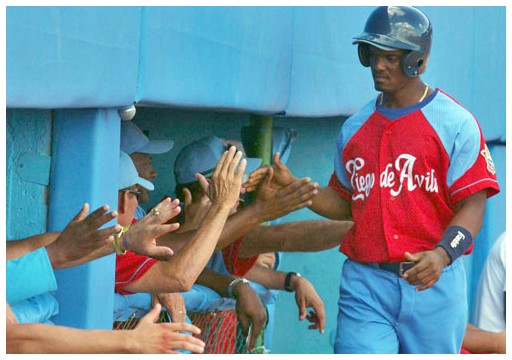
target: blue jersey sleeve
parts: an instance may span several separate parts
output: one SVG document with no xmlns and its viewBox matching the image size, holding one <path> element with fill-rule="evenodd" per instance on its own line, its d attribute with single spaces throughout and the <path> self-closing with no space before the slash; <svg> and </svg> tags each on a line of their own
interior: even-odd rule
<svg viewBox="0 0 512 360">
<path fill-rule="evenodd" d="M 29 298 L 51 291 L 55 291 L 57 288 L 56 278 L 45 248 L 42 247 L 37 250 L 27 254 L 22 257 L 7 261 L 6 272 L 6 288 L 7 302 L 12 305 Z"/>
</svg>

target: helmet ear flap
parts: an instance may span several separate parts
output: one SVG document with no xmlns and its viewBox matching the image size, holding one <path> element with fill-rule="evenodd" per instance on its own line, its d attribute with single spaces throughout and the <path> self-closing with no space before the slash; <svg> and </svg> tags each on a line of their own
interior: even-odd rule
<svg viewBox="0 0 512 360">
<path fill-rule="evenodd" d="M 361 63 L 364 67 L 370 67 L 369 52 L 368 44 L 360 42 L 358 45 L 358 53 L 359 59 Z"/>
<path fill-rule="evenodd" d="M 412 51 L 407 54 L 403 55 L 401 61 L 401 67 L 404 73 L 409 77 L 415 77 L 419 75 L 421 66 L 425 65 L 424 53 L 416 51 Z"/>
</svg>

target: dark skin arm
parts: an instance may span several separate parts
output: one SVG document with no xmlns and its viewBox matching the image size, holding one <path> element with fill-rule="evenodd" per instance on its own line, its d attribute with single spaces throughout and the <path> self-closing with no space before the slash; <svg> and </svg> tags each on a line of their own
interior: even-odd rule
<svg viewBox="0 0 512 360">
<path fill-rule="evenodd" d="M 216 246 L 216 250 L 222 249 L 240 237 L 245 235 L 248 231 L 261 223 L 275 219 L 285 215 L 291 212 L 305 207 L 311 204 L 313 198 L 318 192 L 316 183 L 311 183 L 309 178 L 296 179 L 286 186 L 276 190 L 271 185 L 273 175 L 270 174 L 261 184 L 255 201 L 229 217 L 223 229 L 219 240 Z M 177 252 L 194 236 L 197 230 L 193 230 L 184 233 L 172 234 L 170 233 L 157 239 L 157 244 L 170 247 Z"/>
<path fill-rule="evenodd" d="M 319 329 L 320 333 L 324 332 L 326 318 L 323 302 L 317 293 L 313 285 L 305 278 L 292 275 L 290 281 L 290 285 L 295 295 L 296 302 L 299 312 L 299 321 L 306 319 L 311 323 L 308 327 L 309 330 Z M 273 270 L 260 266 L 254 266 L 246 273 L 245 277 L 250 280 L 258 283 L 270 289 L 284 290 L 284 284 L 287 273 Z M 309 315 L 307 313 L 307 308 L 312 308 Z"/>
<path fill-rule="evenodd" d="M 412 261 L 418 263 L 412 268 L 404 273 L 403 277 L 410 285 L 418 285 L 417 290 L 420 291 L 428 289 L 436 283 L 440 277 L 443 269 L 450 264 L 450 258 L 444 249 L 438 247 L 433 250 L 420 252 L 415 254 L 405 253 L 405 257 L 407 261 Z M 456 214 L 448 226 L 456 225 L 461 226 L 469 230 L 474 239 L 479 232 L 483 223 L 483 219 L 487 197 L 486 190 L 482 190 L 457 203 L 456 208 Z"/>
<path fill-rule="evenodd" d="M 73 219 L 69 223 L 62 232 L 48 233 L 31 237 L 23 240 L 13 241 L 7 242 L 7 260 L 17 258 L 37 249 L 42 246 L 46 246 L 46 249 L 53 268 L 58 269 L 79 265 L 96 259 L 113 252 L 112 248 L 113 234 L 119 231 L 120 227 L 116 225 L 105 229 L 98 229 L 117 216 L 117 212 L 108 212 L 109 208 L 106 204 L 88 215 L 89 209 L 89 205 L 86 203 Z"/>
<path fill-rule="evenodd" d="M 232 289 L 233 295 L 236 300 L 236 308 L 237 316 L 245 336 L 247 336 L 250 326 L 252 326 L 251 336 L 249 340 L 248 349 L 252 351 L 257 338 L 261 332 L 266 322 L 267 317 L 265 308 L 258 296 L 249 284 L 240 282 L 234 285 Z M 205 268 L 198 278 L 197 283 L 211 288 L 224 297 L 229 297 L 227 290 L 228 286 L 236 277 L 223 275 Z"/>
<path fill-rule="evenodd" d="M 318 192 L 308 205 L 309 209 L 324 217 L 335 220 L 352 220 L 350 203 L 344 199 L 332 188 L 326 186 L 318 189 Z M 251 173 L 247 182 L 243 184 L 248 192 L 254 191 L 269 173 L 273 174 L 269 186 L 275 189 L 282 189 L 297 180 L 285 164 L 280 161 L 280 154 L 276 152 L 273 159 L 274 165 L 263 167 Z"/>
<path fill-rule="evenodd" d="M 239 257 L 244 258 L 263 253 L 279 251 L 290 252 L 306 252 L 323 251 L 338 246 L 342 239 L 353 224 L 351 221 L 316 220 L 314 221 L 303 221 L 276 225 L 262 226 L 257 226 L 250 230 L 245 236 L 239 251 Z"/>
</svg>

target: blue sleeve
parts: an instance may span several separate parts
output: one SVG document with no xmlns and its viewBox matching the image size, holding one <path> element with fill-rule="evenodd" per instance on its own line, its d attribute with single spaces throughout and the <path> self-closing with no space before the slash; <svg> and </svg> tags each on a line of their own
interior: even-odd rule
<svg viewBox="0 0 512 360">
<path fill-rule="evenodd" d="M 43 247 L 22 257 L 7 261 L 6 272 L 6 293 L 7 301 L 11 306 L 23 300 L 51 291 L 55 291 L 57 288 L 56 278 L 45 248 Z"/>
</svg>

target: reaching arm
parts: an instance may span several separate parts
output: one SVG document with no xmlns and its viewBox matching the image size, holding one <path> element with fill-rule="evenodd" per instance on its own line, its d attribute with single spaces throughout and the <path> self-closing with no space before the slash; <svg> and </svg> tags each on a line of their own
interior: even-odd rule
<svg viewBox="0 0 512 360">
<path fill-rule="evenodd" d="M 173 256 L 168 260 L 158 262 L 141 278 L 125 287 L 125 290 L 132 292 L 178 292 L 189 291 L 211 256 L 214 250 L 230 211 L 238 200 L 242 176 L 246 165 L 246 160 L 240 161 L 242 155 L 241 151 L 235 154 L 236 148 L 232 147 L 220 160 L 209 184 L 203 176 L 198 174 L 201 185 L 212 201 L 212 205 L 200 227 L 178 253 Z M 239 162 L 240 166 L 236 169 Z"/>
<path fill-rule="evenodd" d="M 79 265 L 105 255 L 112 252 L 112 236 L 118 229 L 117 225 L 100 230 L 99 228 L 116 217 L 118 212 L 108 212 L 109 208 L 106 204 L 88 215 L 89 210 L 89 206 L 86 202 L 78 213 L 69 223 L 62 232 L 48 233 L 31 237 L 23 240 L 7 242 L 7 260 L 17 258 L 35 250 L 43 246 L 45 246 L 49 258 L 54 269 L 64 268 Z"/>
<path fill-rule="evenodd" d="M 318 189 L 314 197 L 312 197 L 307 205 L 309 209 L 327 218 L 335 220 L 351 220 L 351 210 L 350 203 L 339 196 L 335 190 L 327 186 Z M 276 190 L 285 188 L 297 180 L 286 166 L 280 160 L 278 151 L 273 158 L 274 165 L 263 167 L 251 173 L 248 181 L 242 185 L 250 192 L 254 190 L 263 182 L 269 182 L 268 186 Z"/>
<path fill-rule="evenodd" d="M 270 185 L 271 175 L 267 179 L 260 184 L 255 201 L 229 217 L 223 229 L 218 242 L 216 246 L 216 250 L 223 248 L 231 243 L 245 234 L 251 229 L 260 224 L 283 216 L 291 212 L 305 207 L 311 204 L 311 199 L 317 194 L 317 184 L 312 182 L 307 178 L 295 180 L 288 185 L 278 190 L 273 189 Z M 179 251 L 196 234 L 197 230 L 192 230 L 184 233 L 170 233 L 158 239 L 159 244 L 170 247 L 175 251 Z M 199 221 L 193 221 L 196 223 L 202 223 Z"/>
<path fill-rule="evenodd" d="M 56 240 L 59 234 L 58 232 L 48 233 L 37 235 L 21 240 L 6 241 L 6 260 L 10 260 L 18 258 L 36 250 L 41 247 L 45 246 L 51 243 Z"/>
<path fill-rule="evenodd" d="M 352 227 L 353 223 L 350 221 L 316 220 L 317 221 L 304 221 L 294 222 L 276 225 L 262 226 L 256 226 L 245 235 L 240 249 L 239 256 L 243 258 L 257 255 L 262 253 L 279 251 L 290 252 L 309 252 L 326 250 L 339 245 L 346 232 Z"/>
<path fill-rule="evenodd" d="M 352 220 L 351 206 L 349 202 L 340 196 L 335 190 L 328 186 L 320 188 L 312 203 L 308 208 L 316 213 L 329 219 L 338 220 Z"/>
<path fill-rule="evenodd" d="M 66 327 L 40 324 L 20 324 L 8 322 L 6 328 L 6 345 L 7 353 L 178 353 L 177 349 L 189 350 L 195 353 L 202 353 L 204 349 L 204 343 L 190 335 L 182 334 L 178 331 L 189 331 L 195 334 L 200 334 L 200 329 L 192 325 L 184 323 L 168 324 L 155 324 L 161 309 L 159 304 L 142 318 L 134 330 L 83 330 Z M 8 312 L 11 307 L 7 306 Z"/>
<path fill-rule="evenodd" d="M 324 332 L 326 317 L 324 307 L 324 303 L 318 295 L 314 287 L 306 278 L 292 275 L 290 284 L 295 296 L 296 303 L 299 310 L 299 320 L 306 319 L 312 323 L 307 329 L 318 329 L 322 333 Z M 274 270 L 259 266 L 254 266 L 244 275 L 248 279 L 257 282 L 270 289 L 283 290 L 287 273 Z M 308 316 L 306 313 L 308 307 L 314 308 Z"/>
<path fill-rule="evenodd" d="M 247 336 L 249 328 L 252 325 L 251 337 L 248 346 L 249 350 L 253 349 L 257 338 L 266 322 L 267 318 L 266 311 L 258 296 L 248 283 L 239 282 L 232 287 L 232 292 L 233 296 L 236 300 L 236 310 L 238 319 L 245 335 Z M 211 288 L 224 297 L 231 297 L 227 290 L 230 283 L 236 278 L 232 276 L 228 276 L 217 273 L 205 268 L 198 278 L 197 283 Z"/>
</svg>

